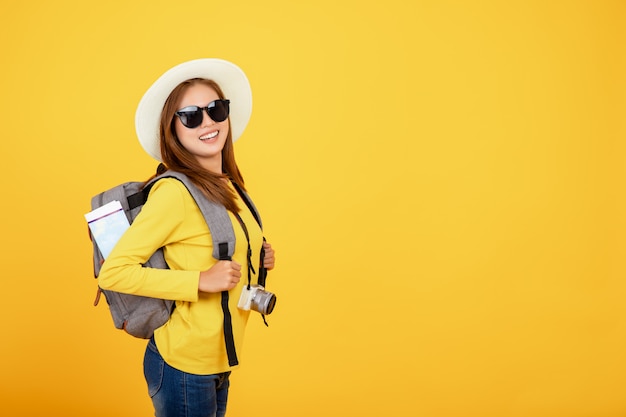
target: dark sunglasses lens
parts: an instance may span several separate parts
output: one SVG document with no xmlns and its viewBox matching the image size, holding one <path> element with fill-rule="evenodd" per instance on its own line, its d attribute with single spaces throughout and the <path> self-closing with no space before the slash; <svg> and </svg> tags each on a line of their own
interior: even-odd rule
<svg viewBox="0 0 626 417">
<path fill-rule="evenodd" d="M 177 113 L 179 117 L 181 122 L 185 127 L 190 128 L 194 128 L 198 126 L 202 123 L 203 117 L 203 110 L 199 108 L 195 110 L 189 111 L 181 111 Z"/>
<path fill-rule="evenodd" d="M 221 122 L 227 119 L 229 112 L 229 100 L 217 100 L 211 103 L 213 106 L 208 109 L 209 116 L 216 122 Z"/>
</svg>

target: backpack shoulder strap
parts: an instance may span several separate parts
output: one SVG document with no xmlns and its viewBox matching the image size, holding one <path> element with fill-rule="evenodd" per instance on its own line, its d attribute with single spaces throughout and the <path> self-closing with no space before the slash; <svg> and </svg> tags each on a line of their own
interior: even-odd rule
<svg viewBox="0 0 626 417">
<path fill-rule="evenodd" d="M 185 174 L 169 170 L 164 173 L 156 177 L 149 185 L 150 188 L 153 183 L 163 178 L 176 178 L 184 184 L 194 199 L 205 219 L 210 231 L 213 242 L 213 257 L 220 260 L 230 260 L 235 251 L 235 235 L 232 223 L 225 207 L 219 204 L 209 201 L 204 195 L 191 181 Z M 229 295 L 228 291 L 222 291 L 221 296 L 221 305 L 224 317 L 223 324 L 223 328 L 226 348 L 228 357 L 229 365 L 234 366 L 238 364 L 238 359 L 236 351 L 232 328 L 232 318 L 229 308 Z"/>
</svg>

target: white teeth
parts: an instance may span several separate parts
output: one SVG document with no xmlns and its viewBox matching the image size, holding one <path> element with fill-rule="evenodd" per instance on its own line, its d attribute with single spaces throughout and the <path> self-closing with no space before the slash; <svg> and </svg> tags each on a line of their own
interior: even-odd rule
<svg viewBox="0 0 626 417">
<path fill-rule="evenodd" d="M 210 133 L 206 135 L 200 137 L 200 140 L 206 140 L 214 138 L 220 132 L 216 131 L 211 133 Z"/>
</svg>

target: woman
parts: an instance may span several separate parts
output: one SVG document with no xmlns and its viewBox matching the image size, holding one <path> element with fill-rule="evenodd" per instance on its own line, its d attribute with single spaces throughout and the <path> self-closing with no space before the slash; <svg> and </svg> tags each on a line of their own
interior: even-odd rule
<svg viewBox="0 0 626 417">
<path fill-rule="evenodd" d="M 202 59 L 187 62 L 173 68 L 161 76 L 144 95 L 137 109 L 135 124 L 140 143 L 149 154 L 169 169 L 186 174 L 210 200 L 220 203 L 228 210 L 236 237 L 235 252 L 230 261 L 219 261 L 212 257 L 212 240 L 207 224 L 193 198 L 181 182 L 172 178 L 164 178 L 155 183 L 141 212 L 110 254 L 103 266 L 98 279 L 101 288 L 144 296 L 176 300 L 175 308 L 168 322 L 156 330 L 147 347 L 144 362 L 144 372 L 157 417 L 185 416 L 189 417 L 225 415 L 230 372 L 237 367 L 229 365 L 224 333 L 224 314 L 222 310 L 222 292 L 227 292 L 235 350 L 240 352 L 249 312 L 236 307 L 240 294 L 247 283 L 248 269 L 258 272 L 258 265 L 248 265 L 248 259 L 256 260 L 268 269 L 274 268 L 274 252 L 270 244 L 263 243 L 262 232 L 248 207 L 243 203 L 231 182 L 243 187 L 243 179 L 234 159 L 233 143 L 245 129 L 251 113 L 251 93 L 247 77 L 237 66 L 226 61 L 214 59 Z M 169 270 L 147 268 L 142 266 L 155 250 L 163 246 Z M 247 258 L 248 244 L 252 251 L 252 258 Z"/>
</svg>

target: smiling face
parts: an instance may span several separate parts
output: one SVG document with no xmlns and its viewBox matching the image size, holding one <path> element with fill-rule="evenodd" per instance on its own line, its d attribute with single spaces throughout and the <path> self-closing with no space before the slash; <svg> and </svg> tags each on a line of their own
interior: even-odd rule
<svg viewBox="0 0 626 417">
<path fill-rule="evenodd" d="M 195 128 L 188 128 L 184 126 L 178 117 L 174 116 L 174 127 L 176 135 L 181 144 L 204 168 L 216 173 L 222 173 L 222 150 L 228 137 L 229 127 L 229 118 L 221 122 L 216 122 L 209 117 L 205 110 L 203 110 L 203 119 L 201 124 Z M 177 109 L 182 109 L 189 106 L 197 106 L 203 108 L 213 101 L 220 99 L 218 93 L 212 88 L 205 84 L 199 83 L 195 83 L 187 88 L 178 102 Z"/>
</svg>

